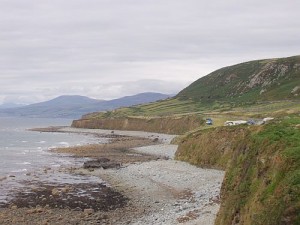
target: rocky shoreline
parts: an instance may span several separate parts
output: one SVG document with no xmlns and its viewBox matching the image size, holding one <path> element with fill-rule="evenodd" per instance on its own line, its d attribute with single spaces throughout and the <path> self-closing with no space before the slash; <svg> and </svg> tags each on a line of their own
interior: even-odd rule
<svg viewBox="0 0 300 225">
<path fill-rule="evenodd" d="M 51 128 L 51 132 L 72 132 L 97 135 L 110 135 L 111 141 L 106 144 L 56 149 L 55 152 L 72 154 L 76 157 L 87 157 L 92 158 L 89 162 L 94 162 L 102 158 L 106 163 L 110 162 L 118 166 L 105 168 L 101 166 L 97 167 L 76 167 L 64 168 L 63 170 L 74 175 L 94 176 L 102 178 L 108 186 L 90 182 L 91 183 L 61 186 L 53 184 L 36 184 L 35 189 L 25 193 L 17 193 L 14 199 L 4 207 L 0 208 L 0 224 L 121 224 L 199 224 L 212 225 L 219 207 L 218 201 L 220 188 L 224 175 L 224 171 L 201 169 L 185 163 L 172 160 L 178 146 L 169 144 L 175 136 L 143 132 L 76 129 L 63 127 L 58 129 Z M 84 189 L 83 197 L 79 198 L 71 193 L 77 193 Z M 46 129 L 39 132 L 47 132 Z M 33 186 L 32 182 L 28 186 Z"/>
</svg>

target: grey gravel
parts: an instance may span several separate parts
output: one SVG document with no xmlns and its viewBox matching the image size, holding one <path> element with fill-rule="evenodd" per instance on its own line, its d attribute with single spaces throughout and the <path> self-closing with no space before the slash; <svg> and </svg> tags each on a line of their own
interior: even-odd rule
<svg viewBox="0 0 300 225">
<path fill-rule="evenodd" d="M 173 225 L 177 224 L 190 225 L 213 225 L 217 213 L 219 209 L 219 197 L 221 185 L 224 177 L 224 171 L 199 168 L 184 162 L 174 160 L 174 155 L 178 146 L 169 144 L 176 135 L 170 135 L 136 131 L 118 131 L 114 130 L 114 134 L 154 138 L 158 138 L 164 144 L 135 148 L 136 151 L 144 152 L 155 155 L 166 156 L 170 160 L 159 160 L 125 165 L 119 169 L 95 170 L 91 172 L 85 170 L 79 171 L 82 173 L 87 173 L 99 176 L 105 179 L 112 185 L 124 193 L 131 199 L 132 203 L 144 209 L 144 215 L 138 218 L 131 220 L 129 224 L 136 225 L 143 225 L 147 224 L 156 225 Z M 93 133 L 106 134 L 110 134 L 112 130 L 64 128 L 64 131 Z"/>
</svg>

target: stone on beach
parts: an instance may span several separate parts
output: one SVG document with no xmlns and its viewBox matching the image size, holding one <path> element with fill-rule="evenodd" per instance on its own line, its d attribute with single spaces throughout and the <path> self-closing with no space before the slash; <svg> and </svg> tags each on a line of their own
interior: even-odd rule
<svg viewBox="0 0 300 225">
<path fill-rule="evenodd" d="M 84 213 L 88 215 L 93 214 L 94 213 L 94 209 L 84 209 Z"/>
<path fill-rule="evenodd" d="M 7 179 L 7 177 L 0 177 L 0 182 L 3 181 Z"/>
<path fill-rule="evenodd" d="M 70 191 L 71 189 L 71 187 L 70 186 L 66 186 L 62 188 L 61 191 L 62 193 L 66 193 Z"/>
<path fill-rule="evenodd" d="M 52 191 L 52 195 L 55 196 L 59 195 L 60 193 L 60 192 L 57 188 L 53 188 Z"/>
<path fill-rule="evenodd" d="M 114 162 L 107 158 L 100 158 L 96 160 L 93 160 L 85 162 L 84 163 L 83 167 L 86 169 L 101 168 L 105 169 L 112 168 L 120 168 L 120 163 Z"/>
</svg>

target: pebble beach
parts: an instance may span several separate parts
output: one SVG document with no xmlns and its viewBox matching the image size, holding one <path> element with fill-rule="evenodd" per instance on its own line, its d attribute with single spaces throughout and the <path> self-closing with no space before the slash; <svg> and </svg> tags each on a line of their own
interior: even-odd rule
<svg viewBox="0 0 300 225">
<path fill-rule="evenodd" d="M 69 207 L 63 207 L 59 212 L 61 216 L 55 217 L 56 208 L 48 204 L 44 206 L 37 205 L 31 208 L 17 207 L 11 204 L 9 207 L 0 209 L 0 224 L 113 224 L 158 224 L 183 224 L 190 225 L 194 224 L 213 225 L 217 213 L 219 208 L 219 195 L 221 186 L 224 176 L 224 172 L 219 170 L 207 169 L 198 168 L 187 163 L 174 160 L 177 145 L 170 144 L 171 140 L 176 136 L 172 135 L 135 131 L 117 131 L 94 129 L 94 130 L 65 127 L 59 129 L 59 132 L 67 132 L 84 134 L 111 135 L 112 133 L 116 136 L 129 137 L 141 139 L 151 139 L 145 145 L 140 143 L 136 146 L 130 147 L 129 152 L 125 152 L 127 157 L 138 156 L 137 160 L 124 160 L 119 168 L 101 169 L 84 169 L 83 167 L 61 168 L 73 174 L 98 177 L 106 183 L 110 189 L 107 193 L 114 193 L 115 197 L 123 200 L 109 210 L 96 210 L 87 208 L 77 211 Z M 72 149 L 66 153 L 72 154 Z M 73 153 L 78 155 L 78 149 Z M 18 220 L 12 220 L 16 216 Z M 39 219 L 42 215 L 43 220 Z"/>
</svg>

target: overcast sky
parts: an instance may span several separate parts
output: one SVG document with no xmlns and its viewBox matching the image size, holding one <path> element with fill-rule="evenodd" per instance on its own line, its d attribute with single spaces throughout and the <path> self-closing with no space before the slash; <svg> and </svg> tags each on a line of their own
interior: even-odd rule
<svg viewBox="0 0 300 225">
<path fill-rule="evenodd" d="M 300 0 L 294 0 L 191 0 L 0 0 L 0 102 L 22 102 L 29 103 L 46 100 L 57 96 L 78 94 L 101 99 L 108 99 L 150 91 L 165 93 L 175 93 L 197 79 L 221 67 L 255 59 L 300 55 Z"/>
</svg>

